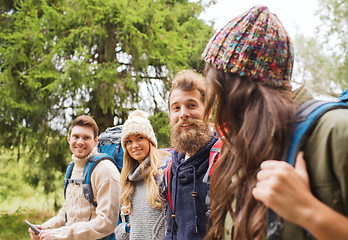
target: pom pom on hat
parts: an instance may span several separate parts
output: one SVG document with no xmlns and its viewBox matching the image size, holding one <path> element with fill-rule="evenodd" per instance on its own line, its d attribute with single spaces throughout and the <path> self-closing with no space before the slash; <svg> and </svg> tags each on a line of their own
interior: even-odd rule
<svg viewBox="0 0 348 240">
<path fill-rule="evenodd" d="M 286 31 L 275 14 L 271 13 L 266 6 L 255 6 L 248 11 L 232 20 L 211 38 L 202 55 L 203 60 L 211 64 L 220 70 L 227 72 L 236 73 L 243 77 L 244 76 L 259 80 L 271 86 L 289 86 L 292 72 L 293 62 L 293 47 Z"/>
<path fill-rule="evenodd" d="M 147 119 L 146 113 L 140 110 L 136 110 L 132 112 L 131 112 L 128 117 L 128 119 L 135 117 L 135 116 L 145 118 Z"/>
<path fill-rule="evenodd" d="M 126 138 L 130 135 L 136 134 L 140 134 L 147 138 L 156 148 L 157 146 L 157 140 L 151 124 L 149 120 L 147 119 L 146 114 L 146 113 L 140 110 L 136 110 L 129 114 L 128 118 L 123 125 L 122 129 L 121 138 L 122 148 L 125 149 L 125 144 Z"/>
</svg>

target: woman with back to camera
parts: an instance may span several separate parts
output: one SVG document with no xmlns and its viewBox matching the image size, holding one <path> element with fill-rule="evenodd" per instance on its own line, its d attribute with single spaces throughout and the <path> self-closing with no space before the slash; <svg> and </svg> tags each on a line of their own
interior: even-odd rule
<svg viewBox="0 0 348 240">
<path fill-rule="evenodd" d="M 137 110 L 129 115 L 122 128 L 121 141 L 124 152 L 123 168 L 121 172 L 121 179 L 122 191 L 120 200 L 123 212 L 129 216 L 129 222 L 124 222 L 116 227 L 116 240 L 135 239 L 163 239 L 166 232 L 166 228 L 165 203 L 160 189 L 163 173 L 162 169 L 170 153 L 157 150 L 157 140 L 150 122 L 146 117 L 144 112 Z"/>
<path fill-rule="evenodd" d="M 267 219 L 267 206 L 284 219 L 283 228 L 279 228 L 279 235 L 277 239 L 313 239 L 311 235 L 319 239 L 347 239 L 348 213 L 348 149 L 341 144 L 348 141 L 348 109 L 338 109 L 327 112 L 320 119 L 304 147 L 304 153 L 298 155 L 295 167 L 281 160 L 285 160 L 297 107 L 312 98 L 303 87 L 292 92 L 290 84 L 293 61 L 293 53 L 292 44 L 286 31 L 276 16 L 263 6 L 255 6 L 245 13 L 235 18 L 211 38 L 201 57 L 206 61 L 205 75 L 210 90 L 205 115 L 207 116 L 216 100 L 215 124 L 224 136 L 224 147 L 222 155 L 215 165 L 211 177 L 211 225 L 205 239 L 235 239 L 239 240 L 266 239 Z"/>
</svg>

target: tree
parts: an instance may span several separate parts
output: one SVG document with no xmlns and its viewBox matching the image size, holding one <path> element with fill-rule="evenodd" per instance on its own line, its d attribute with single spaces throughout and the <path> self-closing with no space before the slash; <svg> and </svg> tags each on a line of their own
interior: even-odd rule
<svg viewBox="0 0 348 240">
<path fill-rule="evenodd" d="M 322 23 L 317 27 L 316 36 L 308 38 L 302 35 L 298 35 L 295 40 L 296 55 L 299 65 L 301 75 L 296 77 L 300 79 L 315 92 L 320 94 L 327 95 L 336 96 L 344 89 L 348 87 L 348 42 L 347 38 L 348 34 L 348 7 L 347 0 L 319 0 L 320 8 L 316 13 L 320 18 Z"/>
<path fill-rule="evenodd" d="M 56 170 L 62 171 L 66 168 L 69 152 L 65 136 L 68 125 L 74 117 L 83 113 L 93 116 L 102 131 L 115 124 L 122 124 L 130 111 L 137 107 L 146 108 L 155 117 L 154 122 L 164 123 L 160 119 L 167 116 L 156 100 L 158 96 L 165 98 L 170 84 L 170 80 L 177 71 L 186 68 L 202 70 L 204 63 L 200 59 L 200 55 L 212 34 L 212 28 L 197 18 L 204 7 L 200 2 L 191 2 L 187 0 L 32 0 L 9 1 L 1 3 L 0 30 L 0 120 L 1 137 L 0 145 L 9 148 L 28 149 L 31 160 L 37 167 L 30 168 L 27 175 L 31 183 L 45 182 L 46 191 L 52 190 L 50 183 Z M 144 99 L 139 89 L 144 89 L 144 85 L 148 96 L 156 103 L 151 106 L 143 106 Z M 166 127 L 156 126 L 156 129 L 166 129 Z M 163 141 L 169 141 L 164 136 Z"/>
</svg>

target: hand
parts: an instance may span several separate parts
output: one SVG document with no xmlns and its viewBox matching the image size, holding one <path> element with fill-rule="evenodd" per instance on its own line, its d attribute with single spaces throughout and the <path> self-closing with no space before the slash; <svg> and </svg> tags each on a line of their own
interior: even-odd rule
<svg viewBox="0 0 348 240">
<path fill-rule="evenodd" d="M 48 230 L 42 230 L 39 236 L 40 238 L 40 240 L 51 240 L 51 229 L 46 229 Z"/>
<path fill-rule="evenodd" d="M 130 228 L 131 227 L 131 223 L 129 222 L 128 221 L 127 227 Z"/>
<path fill-rule="evenodd" d="M 36 235 L 30 227 L 28 230 L 28 231 L 30 235 L 31 239 L 35 240 L 39 240 L 40 239 L 39 235 Z M 41 230 L 45 229 L 40 225 L 34 225 Z"/>
<path fill-rule="evenodd" d="M 261 169 L 257 175 L 258 182 L 252 192 L 253 196 L 277 213 L 281 217 L 306 229 L 318 239 L 324 240 L 339 239 L 347 239 L 348 233 L 348 218 L 332 209 L 314 197 L 310 191 L 309 184 L 309 180 L 302 151 L 297 156 L 295 168 L 285 162 L 269 160 L 262 163 L 260 167 Z"/>
<path fill-rule="evenodd" d="M 283 161 L 268 160 L 263 162 L 260 167 L 261 169 L 257 175 L 258 182 L 252 192 L 253 196 L 258 200 L 264 203 L 268 207 L 270 208 L 283 218 L 298 225 L 303 225 L 303 219 L 302 214 L 309 208 L 311 203 L 315 198 L 310 191 L 309 182 L 306 166 L 303 156 L 303 152 L 300 152 L 297 156 L 295 168 Z"/>
</svg>

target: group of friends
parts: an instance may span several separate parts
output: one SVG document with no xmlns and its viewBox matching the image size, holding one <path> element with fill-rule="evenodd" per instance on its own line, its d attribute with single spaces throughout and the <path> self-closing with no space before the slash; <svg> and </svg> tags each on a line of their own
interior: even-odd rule
<svg viewBox="0 0 348 240">
<path fill-rule="evenodd" d="M 264 6 L 255 6 L 229 22 L 211 38 L 201 57 L 206 63 L 204 77 L 193 70 L 184 70 L 176 74 L 168 98 L 172 151 L 158 149 L 156 136 L 151 125 L 144 112 L 137 110 L 131 113 L 123 125 L 121 143 L 124 151 L 123 168 L 120 174 L 112 161 L 101 161 L 95 168 L 91 177 L 91 184 L 97 207 L 91 205 L 84 197 L 81 184 L 67 184 L 65 202 L 57 215 L 38 227 L 42 231 L 38 236 L 29 228 L 31 239 L 111 239 L 113 233 L 117 240 L 128 239 L 176 239 L 180 240 L 211 239 L 268 239 L 268 216 L 274 214 L 281 226 L 278 234 L 272 235 L 273 239 L 348 239 L 348 147 L 348 109 L 337 109 L 327 112 L 320 118 L 297 158 L 295 167 L 283 161 L 287 151 L 297 107 L 313 98 L 304 86 L 292 91 L 290 80 L 293 66 L 293 46 L 286 31 L 277 17 Z M 84 167 L 88 159 L 97 154 L 98 126 L 91 117 L 83 115 L 74 119 L 69 129 L 68 138 L 74 166 L 71 178 L 81 179 Z M 223 144 L 219 156 L 211 166 L 209 159 L 216 142 L 221 140 Z M 118 224 L 119 214 L 124 217 L 123 222 Z M 214 124 L 208 123 L 213 115 Z"/>
</svg>

